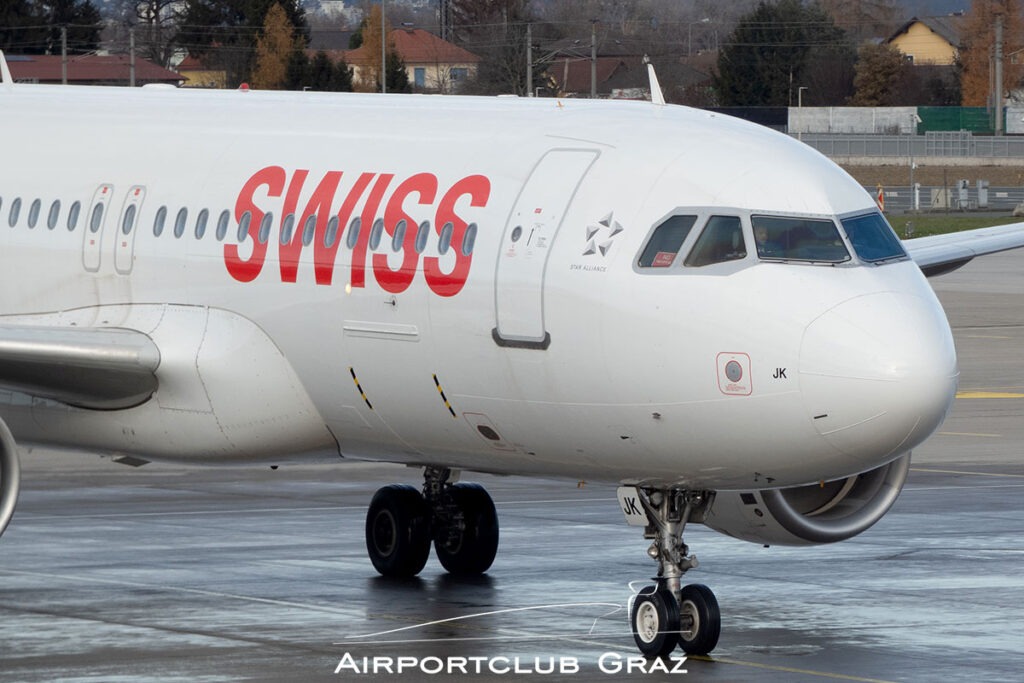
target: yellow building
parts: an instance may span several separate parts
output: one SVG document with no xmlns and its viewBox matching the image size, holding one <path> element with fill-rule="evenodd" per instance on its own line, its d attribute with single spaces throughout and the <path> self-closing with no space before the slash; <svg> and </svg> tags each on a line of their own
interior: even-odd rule
<svg viewBox="0 0 1024 683">
<path fill-rule="evenodd" d="M 960 44 L 960 27 L 964 19 L 962 14 L 931 17 L 913 18 L 900 27 L 886 42 L 897 49 L 916 65 L 954 65 Z"/>
<path fill-rule="evenodd" d="M 185 88 L 204 88 L 223 89 L 227 87 L 227 72 L 222 69 L 208 68 L 201 60 L 189 55 L 178 66 L 178 73 L 186 79 Z"/>
</svg>

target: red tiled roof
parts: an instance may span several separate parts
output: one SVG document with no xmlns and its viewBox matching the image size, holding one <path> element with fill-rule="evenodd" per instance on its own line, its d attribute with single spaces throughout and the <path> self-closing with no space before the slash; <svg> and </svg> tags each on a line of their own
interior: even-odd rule
<svg viewBox="0 0 1024 683">
<path fill-rule="evenodd" d="M 87 55 L 85 56 L 69 56 L 67 62 L 67 77 L 69 83 L 82 82 L 94 82 L 128 81 L 130 68 L 128 55 L 104 56 Z M 60 83 L 62 78 L 62 57 L 58 55 L 6 55 L 12 77 L 16 80 L 35 80 L 41 83 Z M 140 82 L 160 82 L 177 83 L 185 79 L 177 73 L 170 71 L 144 59 L 136 58 L 135 62 L 136 80 Z"/>
<path fill-rule="evenodd" d="M 481 61 L 480 57 L 462 48 L 421 29 L 403 29 L 393 29 L 389 35 L 389 42 L 393 43 L 395 51 L 407 65 L 414 64 L 474 64 Z M 371 60 L 365 45 L 357 49 L 349 51 L 345 54 L 346 61 L 351 64 L 362 64 Z"/>
<path fill-rule="evenodd" d="M 563 58 L 554 60 L 548 67 L 548 73 L 554 80 L 559 90 L 569 93 L 580 92 L 589 92 L 591 85 L 591 61 L 587 59 L 567 59 Z M 596 57 L 596 79 L 598 90 L 601 90 L 601 85 L 610 79 L 620 67 L 626 66 L 626 60 L 621 57 Z M 640 61 L 637 57 L 632 61 Z"/>
</svg>

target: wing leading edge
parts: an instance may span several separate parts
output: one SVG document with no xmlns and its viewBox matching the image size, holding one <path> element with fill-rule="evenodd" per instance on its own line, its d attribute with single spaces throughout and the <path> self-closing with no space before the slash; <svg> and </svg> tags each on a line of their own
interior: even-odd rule
<svg viewBox="0 0 1024 683">
<path fill-rule="evenodd" d="M 150 337 L 138 331 L 116 328 L 82 328 L 0 325 L 0 389 L 58 401 L 78 407 L 103 410 L 122 409 L 139 405 L 150 398 L 158 386 L 156 372 L 161 358 L 159 349 Z"/>
<path fill-rule="evenodd" d="M 1007 225 L 912 239 L 903 242 L 905 249 L 927 277 L 931 277 L 953 271 L 971 261 L 974 257 L 1016 248 L 1024 247 L 1024 222 Z"/>
</svg>

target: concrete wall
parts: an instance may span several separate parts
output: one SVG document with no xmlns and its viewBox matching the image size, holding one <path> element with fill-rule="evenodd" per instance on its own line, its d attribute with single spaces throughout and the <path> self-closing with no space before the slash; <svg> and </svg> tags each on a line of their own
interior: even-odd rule
<svg viewBox="0 0 1024 683">
<path fill-rule="evenodd" d="M 1005 113 L 1005 131 L 1009 134 L 1024 134 L 1024 106 L 1011 106 L 1006 108 Z"/>
<path fill-rule="evenodd" d="M 911 134 L 916 132 L 917 107 L 790 107 L 788 117 L 790 134 L 805 133 L 859 134 Z"/>
</svg>

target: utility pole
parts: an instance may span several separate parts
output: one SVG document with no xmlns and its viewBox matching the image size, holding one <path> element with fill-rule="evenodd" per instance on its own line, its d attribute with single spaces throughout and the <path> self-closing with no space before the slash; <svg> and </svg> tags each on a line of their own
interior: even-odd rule
<svg viewBox="0 0 1024 683">
<path fill-rule="evenodd" d="M 1002 91 L 1003 61 L 1003 17 L 997 14 L 995 29 L 995 51 L 994 55 L 995 65 L 995 96 L 994 100 L 995 118 L 995 135 L 1003 135 L 1003 95 Z"/>
<path fill-rule="evenodd" d="M 527 22 L 526 29 L 526 88 L 528 97 L 534 97 L 532 70 L 533 65 L 532 56 L 532 24 Z"/>
<path fill-rule="evenodd" d="M 438 4 L 440 36 L 442 39 L 451 42 L 452 40 L 452 28 L 450 24 L 449 4 L 449 0 L 439 0 Z"/>
<path fill-rule="evenodd" d="M 130 76 L 129 80 L 130 87 L 136 87 L 135 49 L 135 29 L 133 25 L 129 30 L 130 45 L 129 60 Z"/>
<path fill-rule="evenodd" d="M 61 26 L 61 44 L 62 66 L 62 85 L 67 85 L 67 26 Z"/>
<path fill-rule="evenodd" d="M 593 18 L 592 23 L 591 48 L 591 99 L 596 99 L 596 28 L 597 20 Z"/>
<path fill-rule="evenodd" d="M 382 43 L 381 52 L 382 56 L 381 75 L 381 93 L 386 95 L 386 35 L 385 4 L 386 0 L 381 0 L 381 35 Z"/>
</svg>

